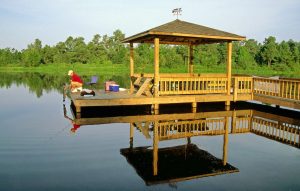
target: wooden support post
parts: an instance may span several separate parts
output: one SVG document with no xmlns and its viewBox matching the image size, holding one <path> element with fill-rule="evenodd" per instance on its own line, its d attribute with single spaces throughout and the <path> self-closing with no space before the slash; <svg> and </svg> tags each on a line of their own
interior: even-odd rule
<svg viewBox="0 0 300 191">
<path fill-rule="evenodd" d="M 249 132 L 252 132 L 253 127 L 254 129 L 253 124 L 254 126 L 253 119 L 253 110 L 250 110 L 250 117 L 249 128 Z"/>
<path fill-rule="evenodd" d="M 130 43 L 130 83 L 131 81 L 130 86 L 130 93 L 133 93 L 134 89 L 134 87 L 133 83 L 134 83 L 131 79 L 131 78 L 134 74 L 134 52 L 133 43 Z"/>
<path fill-rule="evenodd" d="M 225 110 L 228 111 L 230 110 L 230 104 L 228 105 L 226 105 L 227 101 L 226 103 L 225 101 Z M 230 102 L 229 101 L 229 103 L 230 103 Z"/>
<path fill-rule="evenodd" d="M 226 117 L 225 126 L 225 133 L 223 139 L 223 165 L 225 166 L 227 163 L 227 153 L 228 141 L 229 125 L 229 117 Z"/>
<path fill-rule="evenodd" d="M 191 137 L 187 137 L 187 144 L 191 144 Z"/>
<path fill-rule="evenodd" d="M 130 148 L 133 148 L 133 143 L 134 131 L 134 127 L 133 123 L 130 123 Z"/>
<path fill-rule="evenodd" d="M 232 41 L 229 41 L 227 44 L 227 82 L 228 80 L 227 89 L 227 95 L 230 95 L 231 93 L 231 79 L 232 75 L 231 72 L 232 56 Z M 224 104 L 229 105 L 230 105 L 230 100 L 229 100 Z"/>
<path fill-rule="evenodd" d="M 153 137 L 153 176 L 156 176 L 158 173 L 158 145 L 159 141 L 158 132 L 158 121 L 156 121 L 154 122 Z"/>
<path fill-rule="evenodd" d="M 191 75 L 194 71 L 192 70 L 194 70 L 193 59 L 193 46 L 191 43 L 189 46 L 189 57 L 188 70 Z"/>
<path fill-rule="evenodd" d="M 153 110 L 155 115 L 158 115 L 159 113 L 159 104 L 153 104 Z"/>
<path fill-rule="evenodd" d="M 79 106 L 75 106 L 76 108 L 76 117 L 77 119 L 81 118 L 81 107 Z"/>
<path fill-rule="evenodd" d="M 231 133 L 236 133 L 236 127 L 237 129 L 236 124 L 236 112 L 234 109 L 232 113 L 231 128 Z"/>
<path fill-rule="evenodd" d="M 251 100 L 254 100 L 254 77 L 252 77 L 251 84 Z"/>
<path fill-rule="evenodd" d="M 154 41 L 154 97 L 158 97 L 159 95 L 159 38 L 155 38 Z"/>
<path fill-rule="evenodd" d="M 195 113 L 197 112 L 197 102 L 192 102 L 192 112 Z"/>
<path fill-rule="evenodd" d="M 239 88 L 238 83 L 238 77 L 235 77 L 234 80 L 234 92 L 233 101 L 236 102 L 238 94 L 238 86 Z"/>
</svg>

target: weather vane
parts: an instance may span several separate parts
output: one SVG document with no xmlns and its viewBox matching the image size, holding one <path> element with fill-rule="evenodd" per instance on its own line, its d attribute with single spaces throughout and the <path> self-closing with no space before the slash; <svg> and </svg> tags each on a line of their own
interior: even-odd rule
<svg viewBox="0 0 300 191">
<path fill-rule="evenodd" d="M 178 16 L 181 15 L 182 9 L 180 8 L 176 8 L 172 10 L 173 15 L 176 15 L 177 17 L 178 20 Z"/>
</svg>

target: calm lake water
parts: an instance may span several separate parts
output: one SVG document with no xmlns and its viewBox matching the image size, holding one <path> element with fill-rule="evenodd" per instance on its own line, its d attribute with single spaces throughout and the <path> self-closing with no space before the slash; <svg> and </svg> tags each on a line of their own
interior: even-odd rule
<svg viewBox="0 0 300 191">
<path fill-rule="evenodd" d="M 69 98 L 63 104 L 61 88 L 65 78 L 58 76 L 49 76 L 38 74 L 0 74 L 0 132 L 0 191 L 17 190 L 124 190 L 300 190 L 300 152 L 299 148 L 300 112 L 243 103 L 235 104 L 230 111 L 226 111 L 223 104 L 199 104 L 197 113 L 192 113 L 190 106 L 178 105 L 162 107 L 159 115 L 153 117 L 148 107 L 131 108 L 100 108 L 96 111 L 85 111 L 80 119 L 75 119 L 72 113 Z M 114 78 L 123 82 L 125 88 L 127 82 L 122 77 Z"/>
</svg>

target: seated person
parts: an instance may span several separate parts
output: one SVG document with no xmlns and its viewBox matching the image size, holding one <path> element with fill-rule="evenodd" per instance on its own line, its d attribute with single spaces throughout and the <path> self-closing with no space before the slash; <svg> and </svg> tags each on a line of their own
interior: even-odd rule
<svg viewBox="0 0 300 191">
<path fill-rule="evenodd" d="M 71 69 L 70 71 L 69 69 L 68 74 L 71 78 L 70 82 L 70 86 L 71 92 L 75 92 L 82 91 L 83 82 L 81 78 L 74 72 Z"/>
</svg>

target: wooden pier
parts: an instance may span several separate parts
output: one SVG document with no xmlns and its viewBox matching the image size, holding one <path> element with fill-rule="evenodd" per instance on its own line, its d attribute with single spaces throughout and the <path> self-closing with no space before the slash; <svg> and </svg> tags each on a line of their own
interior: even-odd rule
<svg viewBox="0 0 300 191">
<path fill-rule="evenodd" d="M 254 101 L 288 107 L 296 109 L 300 109 L 300 80 L 288 79 L 290 80 L 284 79 L 271 80 L 268 78 L 241 76 L 232 76 L 232 83 L 231 90 L 229 95 L 226 94 L 226 85 L 227 81 L 219 77 L 189 77 L 181 78 L 171 77 L 166 78 L 162 77 L 159 82 L 161 88 L 158 91 L 159 96 L 147 95 L 146 94 L 136 95 L 136 93 L 131 93 L 130 90 L 115 92 L 100 90 L 95 91 L 96 95 L 92 97 L 86 97 L 82 96 L 78 93 L 71 93 L 71 99 L 76 108 L 76 112 L 80 113 L 82 107 L 105 106 L 145 105 L 152 105 L 184 103 L 191 103 L 192 108 L 196 108 L 198 103 L 211 102 L 224 102 L 249 101 Z"/>
<path fill-rule="evenodd" d="M 163 104 L 184 103 L 191 103 L 192 108 L 196 108 L 198 103 L 209 102 L 223 102 L 229 107 L 230 102 L 243 101 L 256 101 L 299 109 L 300 109 L 300 79 L 274 79 L 246 76 L 232 75 L 231 69 L 232 49 L 233 41 L 238 41 L 245 40 L 245 37 L 230 33 L 187 22 L 183 21 L 177 20 L 162 25 L 124 39 L 123 43 L 129 43 L 130 51 L 130 76 L 131 82 L 129 90 L 122 92 L 114 92 L 96 91 L 96 97 L 84 97 L 79 95 L 79 93 L 71 94 L 71 99 L 75 107 L 77 114 L 81 112 L 82 107 L 107 106 L 140 105 L 153 105 L 153 110 L 159 110 L 159 105 Z M 226 73 L 220 74 L 211 74 L 195 73 L 193 60 L 194 56 L 194 47 L 212 43 L 227 43 L 227 66 Z M 172 74 L 159 72 L 159 50 L 160 44 L 183 45 L 188 46 L 188 73 Z M 134 66 L 134 43 L 148 43 L 153 44 L 154 52 L 154 73 L 150 74 L 143 74 L 135 73 Z"/>
</svg>

